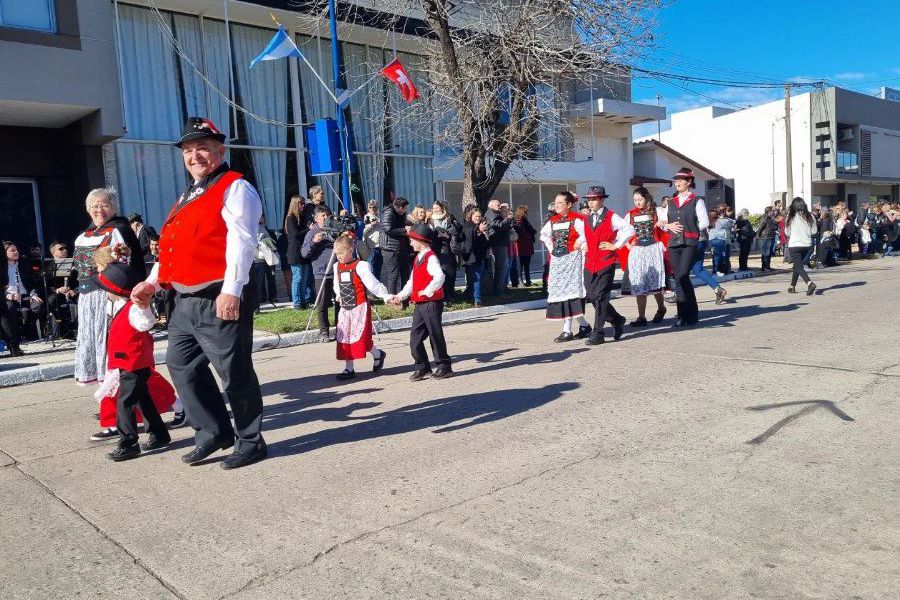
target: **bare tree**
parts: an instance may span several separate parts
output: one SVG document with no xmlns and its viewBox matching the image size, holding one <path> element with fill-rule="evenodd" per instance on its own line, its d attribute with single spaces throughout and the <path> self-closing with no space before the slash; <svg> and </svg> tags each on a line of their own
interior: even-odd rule
<svg viewBox="0 0 900 600">
<path fill-rule="evenodd" d="M 528 158 L 540 158 L 541 132 L 552 128 L 561 133 L 569 126 L 564 113 L 575 86 L 603 74 L 614 79 L 627 77 L 627 65 L 652 44 L 652 12 L 660 0 L 380 0 L 375 6 L 399 15 L 422 16 L 429 30 L 422 33 L 416 52 L 424 58 L 421 70 L 427 78 L 427 100 L 404 115 L 415 120 L 423 135 L 434 135 L 435 143 L 457 149 L 464 171 L 463 204 L 476 203 L 484 207 L 513 163 Z"/>
</svg>

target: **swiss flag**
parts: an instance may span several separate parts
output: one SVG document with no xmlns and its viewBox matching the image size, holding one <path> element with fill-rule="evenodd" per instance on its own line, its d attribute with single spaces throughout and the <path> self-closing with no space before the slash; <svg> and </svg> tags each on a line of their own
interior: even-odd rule
<svg viewBox="0 0 900 600">
<path fill-rule="evenodd" d="M 396 57 L 380 71 L 383 75 L 397 85 L 403 98 L 407 103 L 411 103 L 419 97 L 418 91 L 411 80 L 406 70 Z"/>
</svg>

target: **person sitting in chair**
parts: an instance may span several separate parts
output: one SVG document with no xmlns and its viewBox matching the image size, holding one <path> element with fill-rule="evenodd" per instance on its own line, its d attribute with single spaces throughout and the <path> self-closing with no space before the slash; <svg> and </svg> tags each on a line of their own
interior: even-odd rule
<svg viewBox="0 0 900 600">
<path fill-rule="evenodd" d="M 8 281 L 5 291 L 6 312 L 0 319 L 3 335 L 12 356 L 20 356 L 24 354 L 19 346 L 23 335 L 23 328 L 34 321 L 39 315 L 43 301 L 39 296 L 35 288 L 30 270 L 20 264 L 20 256 L 17 245 L 10 241 L 4 241 L 3 245 L 8 265 L 7 269 Z"/>
<path fill-rule="evenodd" d="M 54 241 L 50 246 L 50 251 L 52 258 L 45 266 L 44 274 L 46 278 L 47 292 L 47 309 L 63 325 L 60 335 L 74 334 L 74 329 L 77 316 L 76 306 L 78 293 L 77 273 L 74 267 L 74 260 L 68 256 L 68 247 L 60 241 Z"/>
</svg>

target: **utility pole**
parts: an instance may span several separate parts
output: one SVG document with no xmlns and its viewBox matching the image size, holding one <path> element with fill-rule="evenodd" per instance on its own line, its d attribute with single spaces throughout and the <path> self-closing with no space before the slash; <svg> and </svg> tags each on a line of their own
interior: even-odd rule
<svg viewBox="0 0 900 600">
<path fill-rule="evenodd" d="M 791 85 L 784 85 L 785 101 L 785 121 L 786 159 L 786 196 L 782 210 L 786 209 L 792 201 L 794 196 L 793 187 L 792 157 L 791 132 L 790 105 Z"/>
<path fill-rule="evenodd" d="M 658 141 L 661 142 L 661 123 L 659 119 L 657 119 L 658 131 Z M 661 94 L 657 93 L 656 98 L 658 107 L 660 106 L 661 98 Z"/>
</svg>

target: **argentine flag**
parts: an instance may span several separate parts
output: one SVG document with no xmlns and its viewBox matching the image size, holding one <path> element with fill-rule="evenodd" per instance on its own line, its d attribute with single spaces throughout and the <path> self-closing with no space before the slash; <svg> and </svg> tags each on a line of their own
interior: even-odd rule
<svg viewBox="0 0 900 600">
<path fill-rule="evenodd" d="M 275 60 L 292 56 L 302 58 L 302 54 L 289 34 L 279 24 L 279 29 L 267 46 L 250 64 L 250 68 L 253 68 L 258 62 L 268 60 Z"/>
</svg>

